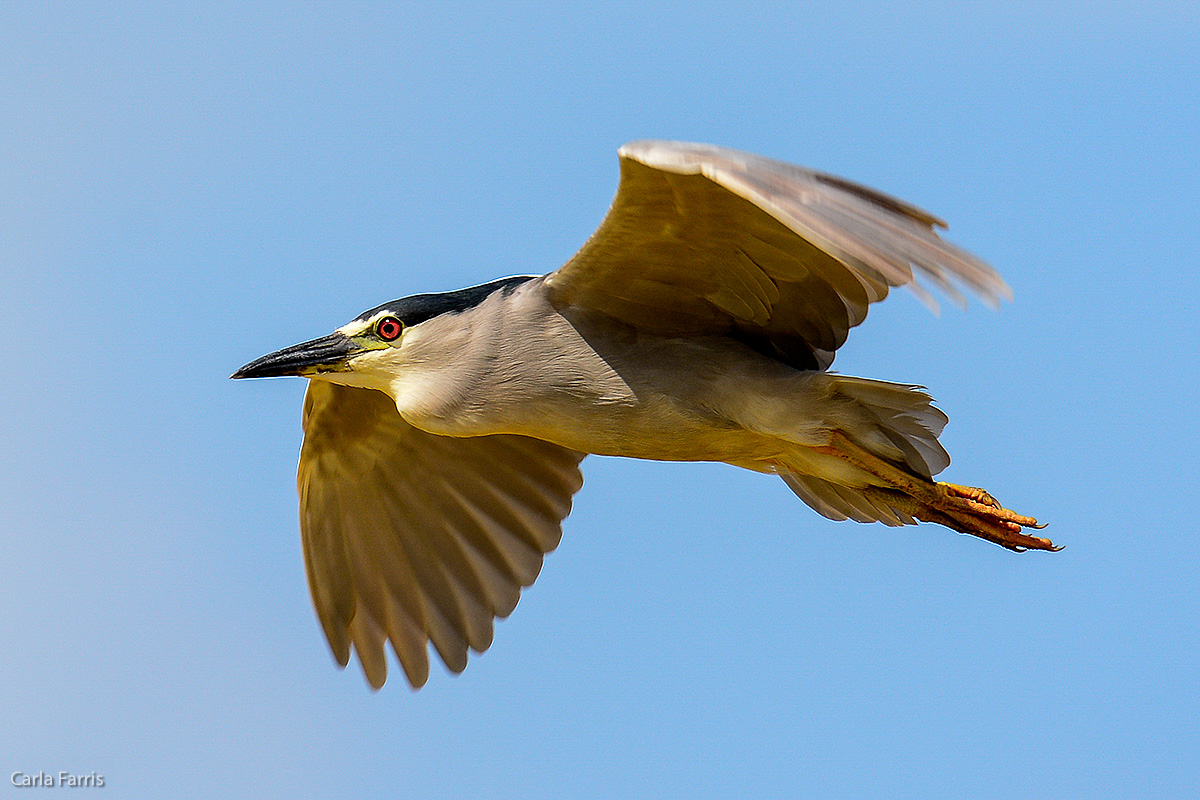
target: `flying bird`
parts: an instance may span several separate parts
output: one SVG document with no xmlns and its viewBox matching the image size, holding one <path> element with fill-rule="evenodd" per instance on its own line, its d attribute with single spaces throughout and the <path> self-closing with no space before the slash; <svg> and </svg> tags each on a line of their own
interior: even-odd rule
<svg viewBox="0 0 1200 800">
<path fill-rule="evenodd" d="M 545 275 L 509 277 L 448 293 L 414 295 L 371 308 L 331 334 L 266 355 L 239 369 L 232 378 L 302 376 L 310 379 L 303 409 L 304 438 L 299 465 L 300 521 L 308 582 L 319 619 L 338 662 L 345 667 L 354 648 L 372 688 L 385 684 L 389 641 L 414 689 L 429 678 L 429 642 L 454 673 L 492 643 L 494 618 L 507 617 L 561 538 L 561 525 L 582 482 L 579 463 L 588 453 L 667 461 L 719 461 L 778 477 L 809 506 L 827 518 L 899 526 L 928 521 L 1016 550 L 1057 548 L 1025 530 L 1043 526 L 1000 505 L 984 490 L 934 481 L 950 460 L 937 438 L 948 420 L 921 387 L 833 374 L 828 370 L 848 333 L 892 287 L 906 286 L 928 300 L 918 276 L 961 302 L 960 284 L 993 304 L 1012 294 L 993 268 L 934 233 L 944 222 L 917 207 L 850 181 L 758 156 L 707 145 L 643 140 L 621 147 L 619 191 L 599 228 L 564 266 Z"/>
</svg>

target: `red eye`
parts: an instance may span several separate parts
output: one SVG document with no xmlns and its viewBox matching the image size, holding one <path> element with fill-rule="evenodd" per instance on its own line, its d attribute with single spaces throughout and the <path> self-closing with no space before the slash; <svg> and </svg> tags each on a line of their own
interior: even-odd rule
<svg viewBox="0 0 1200 800">
<path fill-rule="evenodd" d="M 377 324 L 377 333 L 379 337 L 385 341 L 391 342 L 398 338 L 401 334 L 403 329 L 402 323 L 394 317 L 389 317 L 382 318 Z"/>
</svg>

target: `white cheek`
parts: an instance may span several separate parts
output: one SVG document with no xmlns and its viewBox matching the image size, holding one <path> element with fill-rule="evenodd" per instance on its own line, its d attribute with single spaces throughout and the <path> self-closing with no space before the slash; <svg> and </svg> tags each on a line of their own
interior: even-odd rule
<svg viewBox="0 0 1200 800">
<path fill-rule="evenodd" d="M 351 359 L 344 369 L 311 375 L 309 377 L 341 385 L 387 391 L 393 375 L 391 362 L 394 358 L 395 349 L 390 347 L 365 353 Z"/>
</svg>

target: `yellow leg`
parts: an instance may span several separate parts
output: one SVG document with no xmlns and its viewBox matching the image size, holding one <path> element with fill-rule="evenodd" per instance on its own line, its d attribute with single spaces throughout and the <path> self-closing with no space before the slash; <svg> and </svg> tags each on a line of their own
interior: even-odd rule
<svg viewBox="0 0 1200 800">
<path fill-rule="evenodd" d="M 874 491 L 881 495 L 881 499 L 919 520 L 937 523 L 963 533 L 974 535 L 1014 551 L 1031 549 L 1055 551 L 1060 549 L 1051 540 L 1026 534 L 1022 528 L 1041 529 L 1045 526 L 1032 517 L 1023 516 L 1004 508 L 987 492 L 978 488 L 928 481 L 910 474 L 868 452 L 839 433 L 834 433 L 831 444 L 817 450 L 827 454 L 834 455 L 875 476 L 888 486 Z"/>
</svg>

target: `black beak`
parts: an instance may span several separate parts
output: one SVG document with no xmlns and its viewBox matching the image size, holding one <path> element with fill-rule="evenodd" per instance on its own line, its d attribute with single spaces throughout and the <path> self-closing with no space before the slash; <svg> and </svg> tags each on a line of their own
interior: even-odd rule
<svg viewBox="0 0 1200 800">
<path fill-rule="evenodd" d="M 339 332 L 282 349 L 257 359 L 240 368 L 230 378 L 235 379 L 306 375 L 315 372 L 340 371 L 348 357 L 360 350 L 350 338 Z"/>
</svg>

